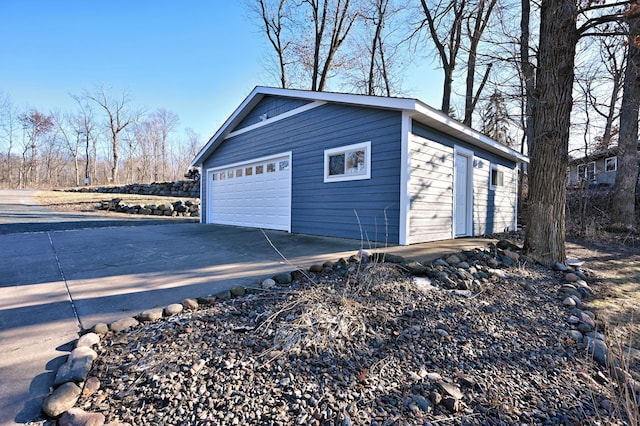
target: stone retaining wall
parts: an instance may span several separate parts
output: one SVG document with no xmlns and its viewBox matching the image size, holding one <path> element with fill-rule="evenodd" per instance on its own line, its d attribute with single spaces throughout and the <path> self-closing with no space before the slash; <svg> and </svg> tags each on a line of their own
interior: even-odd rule
<svg viewBox="0 0 640 426">
<path fill-rule="evenodd" d="M 158 205 L 151 204 L 145 205 L 130 205 L 124 204 L 120 198 L 115 198 L 109 201 L 102 201 L 99 210 L 115 211 L 121 213 L 161 216 L 178 216 L 199 217 L 200 213 L 200 199 L 182 201 L 178 201 L 171 203 L 166 203 Z"/>
<path fill-rule="evenodd" d="M 148 184 L 130 184 L 122 186 L 94 187 L 81 187 L 67 190 L 73 192 L 86 192 L 109 193 L 134 194 L 147 195 L 200 198 L 200 187 L 198 181 L 189 180 L 187 181 L 161 182 L 156 182 Z"/>
</svg>

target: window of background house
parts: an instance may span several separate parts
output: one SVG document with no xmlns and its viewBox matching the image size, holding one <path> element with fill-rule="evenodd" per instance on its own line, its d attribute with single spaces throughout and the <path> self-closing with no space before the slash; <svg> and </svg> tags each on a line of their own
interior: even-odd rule
<svg viewBox="0 0 640 426">
<path fill-rule="evenodd" d="M 355 180 L 370 179 L 371 155 L 371 142 L 363 143 L 345 146 L 324 151 L 324 182 L 329 182 Z"/>
<path fill-rule="evenodd" d="M 578 176 L 578 180 L 586 180 L 590 181 L 595 179 L 596 166 L 595 162 L 591 162 L 579 165 L 577 169 Z"/>
<path fill-rule="evenodd" d="M 617 157 L 611 157 L 605 159 L 605 172 L 613 172 L 617 170 Z"/>
</svg>

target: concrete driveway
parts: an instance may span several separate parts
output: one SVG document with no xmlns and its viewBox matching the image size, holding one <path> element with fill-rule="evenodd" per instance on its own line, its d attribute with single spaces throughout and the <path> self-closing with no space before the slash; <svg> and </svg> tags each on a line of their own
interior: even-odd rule
<svg viewBox="0 0 640 426">
<path fill-rule="evenodd" d="M 101 222 L 115 219 L 91 215 L 61 214 L 38 207 L 29 192 L 0 191 L 0 383 L 0 425 L 22 424 L 39 419 L 41 401 L 48 392 L 54 373 L 63 362 L 82 328 L 89 328 L 98 322 L 110 322 L 149 308 L 175 303 L 185 298 L 207 295 L 238 285 L 254 284 L 279 272 L 354 254 L 360 247 L 360 241 L 289 234 L 284 232 L 191 223 L 133 221 L 113 223 Z M 471 239 L 407 247 L 396 247 L 387 251 L 423 260 L 461 249 L 486 245 L 487 240 Z"/>
</svg>

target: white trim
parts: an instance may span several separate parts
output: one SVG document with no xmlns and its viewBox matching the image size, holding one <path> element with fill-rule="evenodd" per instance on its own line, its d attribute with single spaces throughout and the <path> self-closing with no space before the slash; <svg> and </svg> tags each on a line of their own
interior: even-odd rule
<svg viewBox="0 0 640 426">
<path fill-rule="evenodd" d="M 345 181 L 362 180 L 371 179 L 371 141 L 363 142 L 324 150 L 324 183 L 339 182 Z M 365 154 L 365 171 L 362 173 L 358 173 L 334 175 L 329 175 L 329 158 L 334 155 L 360 150 L 364 150 Z"/>
<path fill-rule="evenodd" d="M 517 163 L 513 170 L 515 179 L 515 193 L 514 197 L 515 201 L 514 210 L 514 231 L 518 232 L 518 205 L 519 201 L 518 197 L 519 193 L 520 175 L 520 167 Z"/>
<path fill-rule="evenodd" d="M 452 238 L 468 236 L 473 236 L 473 192 L 474 194 L 473 177 L 474 173 L 473 166 L 474 152 L 454 144 L 453 173 L 453 178 L 452 201 L 453 208 L 452 227 Z M 456 157 L 459 156 L 467 158 L 467 183 L 466 181 L 467 189 L 467 221 L 466 225 L 467 233 L 458 235 L 455 228 L 457 208 L 456 207 L 456 191 L 457 185 L 456 178 L 457 174 L 456 167 Z"/>
<path fill-rule="evenodd" d="M 613 157 L 608 157 L 604 159 L 604 169 L 605 173 L 616 172 L 617 170 L 617 156 L 611 156 Z M 608 160 L 613 160 L 614 164 L 614 168 L 612 170 L 608 170 L 607 163 L 610 161 Z"/>
<path fill-rule="evenodd" d="M 590 161 L 590 162 L 577 165 L 577 181 L 591 181 L 595 180 L 596 172 L 597 170 L 595 161 Z M 593 175 L 590 179 L 589 172 L 589 167 Z M 583 169 L 583 173 L 579 172 L 582 167 Z"/>
<path fill-rule="evenodd" d="M 400 184 L 399 235 L 399 245 L 408 245 L 411 239 L 410 230 L 410 211 L 411 207 L 410 202 L 411 199 L 410 194 L 411 162 L 409 142 L 411 133 L 411 118 L 408 113 L 403 112 L 401 122 L 401 151 Z"/>
<path fill-rule="evenodd" d="M 203 191 L 206 187 L 203 181 L 206 177 L 208 172 L 204 171 L 201 175 L 199 183 L 200 205 L 200 212 L 199 223 L 202 224 L 206 223 L 205 213 L 206 214 L 208 214 L 208 208 L 202 204 L 203 198 L 209 199 L 207 198 L 209 197 L 204 197 L 204 193 Z M 204 211 L 203 213 L 203 209 L 204 207 Z"/>
<path fill-rule="evenodd" d="M 319 101 L 315 101 L 310 103 L 286 112 L 264 120 L 260 122 L 248 126 L 233 132 L 231 132 L 225 136 L 225 139 L 240 135 L 242 134 L 287 118 L 292 117 L 299 114 L 313 109 L 326 104 L 326 102 Z"/>
<path fill-rule="evenodd" d="M 239 162 L 231 163 L 220 166 L 213 167 L 206 169 L 209 171 L 216 171 L 224 169 L 237 167 L 246 165 L 252 163 L 260 162 L 264 162 L 281 157 L 289 156 L 291 162 L 292 151 L 288 151 L 280 153 L 274 155 L 270 155 Z"/>
<path fill-rule="evenodd" d="M 499 188 L 504 186 L 504 171 L 502 170 L 501 169 L 500 165 L 495 163 L 491 163 L 490 165 L 489 182 L 489 190 L 491 191 L 495 191 Z M 498 174 L 502 173 L 503 178 L 503 182 L 502 185 L 498 185 L 494 184 L 493 179 L 493 173 L 494 169 Z"/>
</svg>

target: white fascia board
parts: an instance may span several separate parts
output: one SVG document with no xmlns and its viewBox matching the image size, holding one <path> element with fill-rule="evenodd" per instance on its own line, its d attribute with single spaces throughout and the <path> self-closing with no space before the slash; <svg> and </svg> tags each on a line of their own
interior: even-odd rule
<svg viewBox="0 0 640 426">
<path fill-rule="evenodd" d="M 269 95 L 289 97 L 312 100 L 348 104 L 371 107 L 399 110 L 414 110 L 418 101 L 414 99 L 404 98 L 395 98 L 376 96 L 355 94 L 328 92 L 318 92 L 306 90 L 288 89 L 261 87 L 255 89 L 265 95 Z"/>
<path fill-rule="evenodd" d="M 240 115 L 248 108 L 251 108 L 260 101 L 264 97 L 260 93 L 259 87 L 255 87 L 252 91 L 235 110 L 198 153 L 192 162 L 190 166 L 201 166 L 205 156 L 210 154 L 210 149 L 215 143 L 223 140 L 225 135 L 234 127 L 235 122 L 239 120 Z"/>
</svg>

